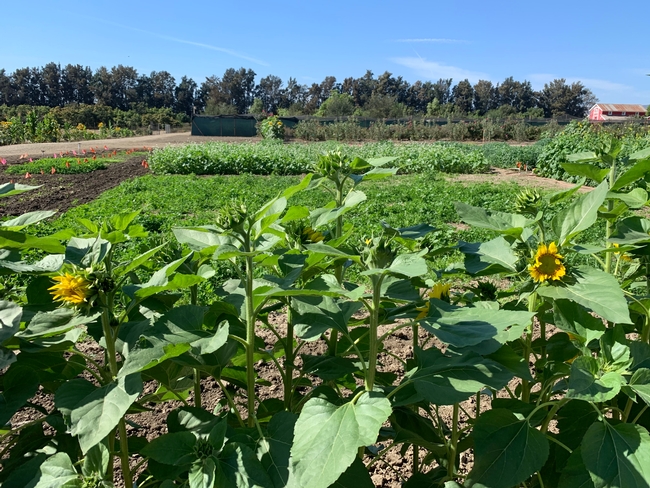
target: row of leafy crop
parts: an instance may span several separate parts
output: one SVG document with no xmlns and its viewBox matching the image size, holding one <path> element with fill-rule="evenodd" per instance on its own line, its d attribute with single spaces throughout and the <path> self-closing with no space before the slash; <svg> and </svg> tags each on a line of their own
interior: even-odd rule
<svg viewBox="0 0 650 488">
<path fill-rule="evenodd" d="M 5 121 L 0 121 L 0 146 L 14 144 L 70 141 L 128 137 L 136 135 L 132 130 L 111 125 L 107 126 L 100 122 L 98 131 L 91 131 L 83 124 L 71 125 L 67 123 L 61 124 L 49 114 L 40 119 L 35 112 L 30 112 L 24 120 L 17 116 Z"/>
<path fill-rule="evenodd" d="M 562 129 L 554 119 L 544 125 L 532 125 L 521 119 L 510 119 L 502 121 L 497 121 L 487 118 L 468 121 L 453 122 L 449 120 L 446 124 L 426 123 L 422 121 L 415 120 L 404 123 L 388 124 L 382 121 L 372 122 L 369 127 L 363 127 L 353 118 L 349 120 L 324 123 L 316 119 L 300 121 L 295 127 L 287 131 L 287 135 L 310 141 L 324 141 L 328 140 L 347 141 L 373 141 L 392 140 L 425 141 L 447 140 L 456 141 L 492 141 L 496 140 L 526 142 L 552 136 Z"/>
<path fill-rule="evenodd" d="M 629 124 L 605 127 L 585 122 L 572 122 L 564 130 L 545 144 L 537 159 L 535 173 L 540 176 L 573 182 L 577 182 L 580 176 L 569 174 L 563 166 L 570 162 L 566 157 L 572 154 L 586 152 L 592 152 L 596 161 L 596 155 L 604 151 L 609 144 L 612 136 L 617 137 L 623 144 L 621 151 L 614 156 L 624 169 L 628 164 L 627 160 L 630 155 L 640 150 L 650 147 L 650 125 Z M 601 169 L 607 169 L 610 164 L 596 162 Z"/>
<path fill-rule="evenodd" d="M 648 305 L 650 221 L 628 213 L 645 206 L 649 196 L 643 188 L 625 189 L 650 171 L 650 149 L 629 156 L 636 163 L 626 170 L 618 167 L 614 155 L 622 149 L 619 141 L 611 140 L 598 159 L 612 163 L 607 174 L 579 157 L 569 169 L 574 174 L 592 173 L 599 187 L 581 195 L 577 187 L 544 196 L 529 190 L 518 195 L 508 211 L 494 211 L 458 202 L 455 216 L 470 226 L 492 233 L 484 242 L 460 242 L 453 247 L 437 239 L 429 222 L 399 227 L 376 221 L 373 232 L 359 239 L 350 215 L 365 215 L 369 196 L 362 190 L 396 174 L 390 156 L 365 160 L 331 152 L 320 156 L 312 172 L 261 205 L 235 199 L 217 209 L 203 225 L 171 229 L 183 252 L 170 251 L 166 244 L 142 247 L 138 255 L 122 260 L 119 249 L 147 238 L 147 230 L 136 221 L 140 209 L 103 217 L 102 222 L 81 219 L 82 228 L 38 236 L 24 229 L 53 214 L 39 211 L 2 223 L 3 276 L 29 275 L 31 280 L 21 297 L 0 301 L 1 425 L 3 487 L 112 487 L 119 477 L 126 488 L 303 487 L 374 486 L 370 472 L 378 467 L 398 474 L 406 487 L 461 488 L 570 487 L 647 487 L 650 483 L 650 312 Z M 163 435 L 137 436 L 132 427 L 154 403 L 169 413 Z M 215 282 L 212 293 L 200 296 L 196 288 L 215 277 L 217 263 L 231 267 L 236 278 Z M 464 260 L 452 268 L 436 269 L 435 257 L 460 251 Z M 206 405 L 201 379 L 208 379 L 220 393 L 216 406 Z M 604 231 L 591 247 L 579 242 L 600 220 Z M 405 335 L 412 347 L 393 347 L 390 336 Z M 471 287 L 450 286 L 458 276 L 476 280 Z M 591 265 L 573 265 L 571 255 L 589 255 Z M 29 423 L 13 422 L 16 413 L 33 412 Z M 29 189 L 5 184 L 0 196 Z M 330 195 L 325 202 L 308 201 L 313 192 Z M 53 396 L 54 402 L 31 402 L 35 394 Z M 394 358 L 397 371 L 387 370 L 383 357 Z M 510 283 L 507 290 L 496 289 L 490 279 Z M 258 386 L 269 380 L 277 398 Z M 461 467 L 470 454 L 474 461 L 469 473 Z M 269 314 L 281 315 L 282 328 Z"/>
<path fill-rule="evenodd" d="M 273 141 L 266 141 L 262 143 L 222 143 L 214 142 L 176 147 L 170 147 L 155 150 L 150 158 L 151 170 L 159 174 L 189 174 L 206 175 L 251 173 L 264 175 L 268 174 L 289 175 L 303 174 L 310 171 L 319 155 L 332 150 L 340 151 L 344 155 L 356 155 L 362 158 L 371 158 L 380 155 L 395 157 L 397 165 L 403 173 L 430 171 L 438 171 L 452 173 L 477 173 L 484 172 L 489 168 L 489 164 L 480 149 L 475 146 L 447 143 L 423 144 L 395 144 L 390 142 L 370 143 L 359 146 L 349 146 L 331 142 L 308 144 L 284 144 Z"/>
</svg>

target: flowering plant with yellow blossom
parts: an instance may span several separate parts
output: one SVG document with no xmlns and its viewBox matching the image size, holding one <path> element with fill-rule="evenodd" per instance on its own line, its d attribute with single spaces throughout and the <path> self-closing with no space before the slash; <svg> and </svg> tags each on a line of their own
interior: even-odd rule
<svg viewBox="0 0 650 488">
<path fill-rule="evenodd" d="M 548 246 L 543 243 L 540 244 L 534 257 L 534 262 L 528 268 L 530 274 L 534 281 L 541 283 L 550 280 L 558 280 L 566 275 L 566 268 L 563 263 L 563 257 L 559 252 L 555 242 L 551 242 Z"/>
<path fill-rule="evenodd" d="M 55 301 L 59 301 L 66 305 L 80 306 L 88 302 L 89 297 L 92 295 L 91 284 L 85 277 L 79 274 L 66 273 L 51 278 L 57 283 L 48 289 L 53 296 Z"/>
<path fill-rule="evenodd" d="M 283 140 L 285 136 L 285 127 L 281 120 L 276 116 L 271 116 L 258 124 L 258 128 L 261 135 L 264 139 Z"/>
</svg>

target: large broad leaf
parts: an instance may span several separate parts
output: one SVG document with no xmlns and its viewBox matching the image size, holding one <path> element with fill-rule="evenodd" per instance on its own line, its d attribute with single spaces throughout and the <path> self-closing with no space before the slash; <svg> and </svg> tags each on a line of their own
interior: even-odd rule
<svg viewBox="0 0 650 488">
<path fill-rule="evenodd" d="M 26 488 L 82 488 L 83 484 L 81 478 L 75 470 L 67 453 L 59 452 L 50 457 L 41 465 L 35 478 L 28 484 Z"/>
<path fill-rule="evenodd" d="M 495 409 L 483 413 L 476 422 L 473 433 L 475 445 L 475 464 L 465 483 L 466 487 L 512 488 L 530 477 L 544 465 L 548 456 L 549 450 L 548 442 L 544 434 L 530 426 L 527 420 L 520 420 L 510 411 L 503 409 Z"/>
<path fill-rule="evenodd" d="M 101 263 L 108 253 L 111 248 L 111 242 L 100 238 L 78 238 L 74 237 L 68 241 L 65 251 L 65 259 L 69 262 L 81 267 L 89 267 L 96 264 Z"/>
<path fill-rule="evenodd" d="M 219 464 L 217 472 L 217 480 L 215 484 L 205 488 L 227 486 L 253 488 L 274 488 L 273 482 L 258 459 L 254 451 L 245 445 L 233 442 L 226 445 L 219 456 Z"/>
<path fill-rule="evenodd" d="M 629 385 L 636 394 L 638 394 L 645 403 L 650 406 L 650 369 L 646 368 L 640 368 L 634 372 L 630 380 Z"/>
<path fill-rule="evenodd" d="M 559 483 L 558 488 L 595 488 L 590 475 L 583 461 L 581 448 L 578 448 L 571 453 L 562 472 Z"/>
<path fill-rule="evenodd" d="M 207 226 L 205 227 L 181 228 L 173 228 L 172 230 L 176 238 L 180 243 L 189 245 L 187 246 L 194 251 L 200 251 L 204 249 L 209 248 L 214 251 L 218 246 L 232 243 L 233 238 L 229 236 L 223 236 L 213 227 Z"/>
<path fill-rule="evenodd" d="M 14 219 L 9 220 L 2 222 L 2 226 L 10 229 L 11 230 L 18 231 L 32 224 L 40 221 L 50 217 L 57 213 L 54 211 L 36 211 L 26 213 Z"/>
<path fill-rule="evenodd" d="M 337 208 L 327 207 L 316 209 L 310 213 L 310 222 L 312 227 L 316 228 L 327 225 L 328 223 L 345 214 L 367 199 L 365 193 L 357 190 L 353 190 L 348 193 L 343 202 L 342 206 Z"/>
<path fill-rule="evenodd" d="M 608 190 L 608 183 L 605 181 L 592 191 L 579 197 L 567 208 L 557 214 L 552 222 L 552 227 L 562 246 L 566 244 L 574 237 L 594 224 L 597 218 L 599 208 L 603 203 L 606 197 Z"/>
<path fill-rule="evenodd" d="M 1 300 L 0 303 L 0 345 L 6 340 L 14 336 L 19 331 L 22 314 L 23 311 L 21 307 L 12 302 Z"/>
<path fill-rule="evenodd" d="M 650 170 L 650 159 L 645 159 L 639 158 L 640 160 L 626 171 L 620 175 L 619 175 L 611 189 L 616 190 L 620 189 L 637 181 L 645 176 Z"/>
<path fill-rule="evenodd" d="M 648 195 L 647 191 L 641 188 L 636 188 L 627 193 L 611 192 L 613 191 L 608 192 L 607 198 L 620 200 L 624 203 L 629 207 L 634 209 L 643 207 L 648 201 Z"/>
<path fill-rule="evenodd" d="M 38 389 L 39 383 L 38 378 L 32 369 L 21 365 L 20 363 L 14 363 L 3 375 L 2 392 L 0 392 L 0 425 L 6 424 L 18 410 L 24 406 L 30 398 L 32 398 Z"/>
<path fill-rule="evenodd" d="M 450 405 L 464 401 L 487 386 L 497 389 L 503 388 L 513 377 L 513 373 L 504 366 L 494 361 L 482 357 L 474 353 L 467 353 L 461 356 L 445 356 L 436 349 L 432 349 L 418 353 L 420 367 L 403 381 L 413 383 L 416 391 L 423 398 L 432 403 L 439 405 Z"/>
<path fill-rule="evenodd" d="M 474 346 L 486 342 L 481 352 L 487 354 L 496 351 L 502 344 L 520 337 L 524 329 L 531 323 L 534 313 L 519 311 L 511 311 L 488 308 L 479 303 L 472 307 L 458 307 L 432 298 L 430 302 L 429 315 L 420 322 L 429 332 L 437 336 L 441 341 L 459 348 Z"/>
<path fill-rule="evenodd" d="M 428 272 L 428 268 L 426 262 L 419 252 L 416 254 L 402 254 L 397 256 L 387 270 L 388 271 L 393 274 L 401 276 L 406 276 L 410 278 L 420 276 Z"/>
<path fill-rule="evenodd" d="M 36 313 L 26 328 L 16 335 L 24 340 L 32 340 L 38 337 L 51 337 L 66 332 L 71 329 L 94 322 L 100 316 L 100 312 L 92 315 L 82 315 L 72 309 L 59 308 L 48 312 L 40 312 Z"/>
<path fill-rule="evenodd" d="M 129 334 L 127 341 L 132 347 L 128 351 L 124 365 L 120 371 L 118 376 L 123 377 L 132 373 L 145 370 L 172 358 L 191 350 L 197 355 L 209 354 L 216 351 L 225 344 L 228 338 L 229 327 L 227 321 L 223 321 L 213 330 L 209 330 L 205 322 L 208 311 L 207 307 L 187 305 L 175 308 L 158 319 L 151 325 L 144 323 Z"/>
<path fill-rule="evenodd" d="M 590 427 L 585 436 L 581 446 L 583 462 L 591 476 L 595 488 L 650 488 L 650 436 L 647 430 L 638 425 L 626 424 L 611 425 L 606 422 L 597 422 Z"/>
<path fill-rule="evenodd" d="M 25 250 L 32 249 L 37 249 L 54 254 L 61 254 L 65 252 L 65 248 L 57 239 L 49 237 L 38 237 L 19 232 L 4 230 L 0 230 L 0 248 L 7 249 Z"/>
<path fill-rule="evenodd" d="M 483 208 L 471 206 L 461 202 L 456 202 L 455 207 L 459 215 L 464 222 L 470 225 L 495 231 L 505 235 L 511 235 L 517 237 L 521 236 L 524 228 L 534 223 L 535 221 L 518 214 L 512 214 L 494 211 L 489 214 Z"/>
<path fill-rule="evenodd" d="M 189 287 L 206 280 L 199 276 L 176 273 L 176 270 L 187 260 L 190 254 L 170 263 L 154 273 L 148 282 L 144 284 L 132 285 L 124 287 L 124 291 L 130 296 L 134 296 L 140 299 L 143 299 L 158 293 L 165 291 L 170 291 Z"/>
<path fill-rule="evenodd" d="M 554 324 L 561 330 L 570 334 L 575 338 L 586 344 L 601 337 L 605 331 L 605 325 L 601 319 L 590 314 L 586 308 L 579 304 L 573 301 L 557 299 L 553 303 Z"/>
<path fill-rule="evenodd" d="M 645 243 L 650 241 L 650 220 L 638 216 L 634 216 L 620 220 L 617 224 L 615 233 L 611 236 L 610 241 L 619 245 L 630 244 L 636 244 Z"/>
<path fill-rule="evenodd" d="M 188 464 L 196 459 L 195 446 L 197 442 L 197 437 L 191 432 L 185 431 L 164 434 L 154 439 L 145 446 L 141 452 L 142 455 L 159 463 L 178 466 Z"/>
<path fill-rule="evenodd" d="M 110 462 L 112 461 L 111 457 L 112 457 L 108 449 L 103 443 L 100 443 L 90 449 L 85 458 L 82 467 L 82 473 L 86 476 L 92 476 L 93 474 L 97 474 L 103 477 L 104 473 L 106 473 Z"/>
<path fill-rule="evenodd" d="M 101 441 L 117 426 L 119 421 L 125 414 L 131 405 L 135 401 L 142 391 L 142 381 L 139 374 L 133 374 L 97 389 L 85 396 L 86 390 L 69 391 L 76 387 L 70 382 L 65 384 L 58 390 L 56 395 L 57 405 L 67 418 L 69 422 L 72 435 L 77 436 L 83 453 L 84 453 Z M 76 395 L 78 400 L 72 408 L 62 408 L 60 399 L 64 397 L 70 404 Z"/>
<path fill-rule="evenodd" d="M 569 378 L 567 396 L 569 398 L 594 402 L 603 402 L 614 398 L 620 391 L 621 385 L 625 384 L 625 380 L 619 372 L 615 371 L 603 373 L 598 366 L 598 361 L 594 358 L 586 356 L 581 356 L 574 361 L 571 366 L 571 372 Z"/>
<path fill-rule="evenodd" d="M 291 471 L 288 486 L 294 487 L 327 488 L 353 463 L 359 448 L 376 442 L 379 430 L 392 412 L 390 402 L 378 393 L 364 393 L 355 404 L 347 403 L 338 407 L 320 398 L 312 398 L 305 404 L 295 427 L 294 443 L 291 449 Z"/>
<path fill-rule="evenodd" d="M 4 197 L 19 194 L 28 191 L 37 189 L 41 187 L 42 185 L 37 186 L 33 186 L 20 184 L 8 183 L 0 185 L 0 197 Z"/>
<path fill-rule="evenodd" d="M 281 412 L 273 416 L 268 426 L 268 437 L 260 441 L 258 449 L 258 456 L 261 462 L 272 481 L 275 487 L 282 487 L 286 485 L 289 477 L 290 455 L 291 446 L 294 434 L 294 429 L 298 416 L 289 412 Z"/>
<path fill-rule="evenodd" d="M 614 323 L 628 324 L 632 323 L 629 314 L 627 302 L 617 281 L 613 276 L 594 268 L 586 266 L 581 266 L 576 268 L 574 273 L 575 281 L 548 286 L 540 286 L 537 291 L 540 296 L 555 299 L 564 299 L 573 301 L 596 313 L 603 318 Z"/>
<path fill-rule="evenodd" d="M 569 162 L 567 163 L 561 163 L 562 168 L 569 174 L 575 176 L 583 176 L 593 180 L 600 184 L 610 171 L 608 168 L 603 169 L 593 164 L 573 162 Z M 583 153 L 570 155 L 567 159 L 571 160 L 571 156 L 578 156 Z"/>
<path fill-rule="evenodd" d="M 190 488 L 213 488 L 215 485 L 215 477 L 216 467 L 214 459 L 210 457 L 204 459 L 200 459 L 193 463 L 189 471 L 188 478 Z"/>
<path fill-rule="evenodd" d="M 469 274 L 481 276 L 496 273 L 507 272 L 516 272 L 516 265 L 519 259 L 509 244 L 502 236 L 482 243 L 468 243 L 461 241 L 458 247 L 461 252 L 465 255 L 465 268 Z"/>
</svg>

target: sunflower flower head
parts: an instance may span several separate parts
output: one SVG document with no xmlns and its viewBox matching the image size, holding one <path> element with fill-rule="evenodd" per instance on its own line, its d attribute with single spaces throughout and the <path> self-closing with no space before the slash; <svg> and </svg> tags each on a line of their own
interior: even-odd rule
<svg viewBox="0 0 650 488">
<path fill-rule="evenodd" d="M 305 227 L 301 234 L 303 241 L 309 243 L 315 243 L 323 241 L 325 237 L 323 233 L 316 231 L 311 227 Z"/>
<path fill-rule="evenodd" d="M 436 283 L 430 291 L 429 290 L 428 297 L 429 299 L 433 298 L 444 301 L 448 303 L 450 302 L 450 284 Z M 428 315 L 430 307 L 430 302 L 428 299 L 423 306 L 416 309 L 419 313 L 416 319 L 419 320 L 424 318 Z"/>
<path fill-rule="evenodd" d="M 559 254 L 556 244 L 553 242 L 548 245 L 544 244 L 540 244 L 535 255 L 533 264 L 529 265 L 529 272 L 534 281 L 543 282 L 550 280 L 558 280 L 566 274 L 566 269 L 563 263 L 563 256 Z"/>
<path fill-rule="evenodd" d="M 90 288 L 91 284 L 85 277 L 68 273 L 53 277 L 53 279 L 57 283 L 48 289 L 53 296 L 54 300 L 62 302 L 63 304 L 76 305 L 81 305 L 87 302 L 91 292 Z"/>
</svg>

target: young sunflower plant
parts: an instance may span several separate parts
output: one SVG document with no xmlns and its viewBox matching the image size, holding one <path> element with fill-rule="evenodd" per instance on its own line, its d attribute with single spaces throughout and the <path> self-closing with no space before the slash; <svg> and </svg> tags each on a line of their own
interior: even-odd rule
<svg viewBox="0 0 650 488">
<path fill-rule="evenodd" d="M 531 441 L 520 444 L 520 456 L 528 463 L 525 472 L 512 472 L 502 484 L 495 482 L 492 486 L 511 486 L 532 477 L 541 486 L 646 486 L 650 477 L 645 459 L 650 461 L 650 416 L 646 413 L 650 400 L 645 391 L 650 385 L 650 356 L 647 296 L 648 286 L 647 248 L 650 226 L 647 220 L 629 213 L 646 205 L 645 177 L 650 169 L 650 151 L 642 151 L 621 162 L 616 159 L 622 145 L 613 139 L 596 151 L 569 156 L 564 168 L 571 174 L 587 177 L 599 185 L 579 195 L 580 184 L 568 191 L 542 196 L 528 190 L 516 199 L 520 214 L 493 212 L 457 203 L 457 211 L 465 223 L 493 231 L 499 236 L 485 243 L 460 243 L 466 272 L 476 278 L 496 274 L 509 277 L 513 287 L 498 294 L 506 308 L 525 309 L 535 315 L 522 335 L 507 342 L 524 368 L 519 370 L 517 386 L 511 389 L 509 409 L 494 407 L 477 418 L 474 428 L 475 465 L 468 477 L 469 486 L 491 479 L 500 460 L 517 441 L 517 435 L 507 434 L 509 425 L 518 424 Z M 579 238 L 603 219 L 606 225 L 601 245 L 584 245 Z M 512 410 L 522 412 L 518 421 L 512 415 Z"/>
</svg>

